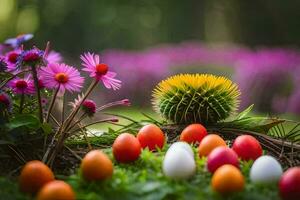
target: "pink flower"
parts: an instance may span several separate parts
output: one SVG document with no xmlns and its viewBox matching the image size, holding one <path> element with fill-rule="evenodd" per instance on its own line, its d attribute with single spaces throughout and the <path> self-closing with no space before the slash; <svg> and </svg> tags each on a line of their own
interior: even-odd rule
<svg viewBox="0 0 300 200">
<path fill-rule="evenodd" d="M 7 53 L 6 53 L 5 57 L 7 65 L 7 71 L 10 72 L 18 73 L 19 70 L 17 70 L 17 65 L 16 67 L 18 60 L 19 56 L 21 55 L 22 51 L 21 49 L 18 49 L 11 51 Z"/>
<path fill-rule="evenodd" d="M 70 92 L 76 91 L 80 91 L 84 81 L 84 78 L 80 76 L 80 74 L 78 70 L 71 66 L 69 66 L 63 63 L 61 64 L 55 63 L 51 63 L 46 66 L 47 67 L 42 67 L 40 70 L 40 76 L 42 77 L 43 83 L 46 87 L 51 89 L 55 89 L 59 88 L 59 93 L 64 93 L 66 89 Z"/>
<path fill-rule="evenodd" d="M 89 117 L 92 117 L 96 113 L 96 103 L 93 100 L 87 99 L 86 100 L 82 102 L 82 101 L 84 97 L 84 94 L 82 94 L 80 95 L 79 93 L 78 97 L 74 100 L 74 102 L 71 102 L 69 104 L 72 107 L 73 110 L 75 110 L 81 104 L 81 108 L 84 111 L 84 113 L 86 113 Z M 81 104 L 81 102 L 83 103 Z"/>
<path fill-rule="evenodd" d="M 89 116 L 91 117 L 92 116 L 96 113 L 96 103 L 92 100 L 86 99 L 88 100 L 86 100 L 82 103 L 81 107 L 84 112 L 85 113 Z"/>
<path fill-rule="evenodd" d="M 106 88 L 116 90 L 120 88 L 121 86 L 121 81 L 117 79 L 115 79 L 116 73 L 114 72 L 109 71 L 109 66 L 103 63 L 100 63 L 100 60 L 99 55 L 92 53 L 88 53 L 90 52 L 86 53 L 83 53 L 85 54 L 80 56 L 80 57 L 83 62 L 82 64 L 84 67 L 82 70 L 90 73 L 90 77 L 92 77 L 96 78 L 97 81 L 101 80 Z"/>
<path fill-rule="evenodd" d="M 60 63 L 62 62 L 62 58 L 61 54 L 55 51 L 50 51 L 49 53 L 45 58 L 48 64 L 51 63 Z"/>
<path fill-rule="evenodd" d="M 12 89 L 14 93 L 19 94 L 34 94 L 35 92 L 35 90 L 33 80 L 32 80 L 30 75 L 29 75 L 22 78 L 16 78 L 9 82 L 8 86 Z"/>
<path fill-rule="evenodd" d="M 0 109 L 1 111 L 6 109 L 10 111 L 11 111 L 12 106 L 12 102 L 10 97 L 5 93 L 0 93 Z"/>
<path fill-rule="evenodd" d="M 18 57 L 16 65 L 18 68 L 22 66 L 26 66 L 39 65 L 44 63 L 44 57 L 43 59 L 44 53 L 45 52 L 36 48 L 33 48 L 33 49 L 22 51 L 22 53 Z"/>
</svg>

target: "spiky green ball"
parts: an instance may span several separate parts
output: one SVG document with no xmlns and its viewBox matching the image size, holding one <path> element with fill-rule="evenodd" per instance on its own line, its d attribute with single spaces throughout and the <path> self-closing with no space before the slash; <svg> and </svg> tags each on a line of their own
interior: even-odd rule
<svg viewBox="0 0 300 200">
<path fill-rule="evenodd" d="M 164 118 L 177 124 L 187 124 L 194 123 L 211 124 L 227 118 L 235 111 L 236 111 L 239 104 L 239 100 L 240 92 L 236 84 L 229 80 L 223 77 L 206 74 L 179 74 L 181 75 L 176 75 L 160 82 L 153 91 L 153 101 L 154 109 L 164 117 Z"/>
</svg>

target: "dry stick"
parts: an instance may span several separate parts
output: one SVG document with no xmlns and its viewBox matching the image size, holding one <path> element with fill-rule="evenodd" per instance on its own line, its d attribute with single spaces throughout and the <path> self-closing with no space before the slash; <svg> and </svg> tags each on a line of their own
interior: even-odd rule
<svg viewBox="0 0 300 200">
<path fill-rule="evenodd" d="M 32 72 L 32 74 L 34 82 L 35 89 L 37 93 L 38 104 L 39 110 L 39 118 L 41 123 L 43 123 L 43 112 L 41 100 L 41 96 L 38 82 L 37 71 L 35 66 L 33 65 L 31 66 Z"/>
<path fill-rule="evenodd" d="M 88 147 L 89 151 L 93 150 L 92 149 L 92 147 L 89 140 L 85 130 L 84 129 L 83 127 L 82 129 L 82 125 L 79 121 L 78 127 L 79 126 L 84 136 L 85 141 L 86 140 Z"/>
<path fill-rule="evenodd" d="M 61 120 L 61 124 L 65 123 L 64 122 L 65 110 L 65 91 L 62 98 L 62 105 Z"/>
<path fill-rule="evenodd" d="M 49 118 L 51 113 L 54 106 L 55 101 L 60 87 L 60 83 L 57 89 L 56 88 L 54 95 L 52 97 L 48 111 L 46 116 L 46 120 L 44 121 L 49 122 Z"/>
<path fill-rule="evenodd" d="M 12 147 L 10 146 L 12 145 L 8 145 L 8 146 L 16 155 L 23 163 L 23 164 L 26 163 L 25 157 L 24 159 L 23 156 L 19 153 Z"/>
<path fill-rule="evenodd" d="M 74 111 L 70 113 L 70 114 L 65 121 L 65 123 L 61 125 L 61 126 L 57 133 L 60 137 L 58 139 L 57 145 L 54 146 L 54 149 L 50 157 L 47 162 L 50 166 L 52 166 L 55 159 L 63 144 L 66 137 L 67 131 L 66 131 L 69 127 L 73 119 L 78 112 L 81 105 L 84 101 L 89 95 L 98 83 L 100 81 L 95 79 L 94 81 L 87 90 L 87 91 L 80 103 L 75 109 Z M 52 148 L 51 146 L 50 148 Z M 48 155 L 47 156 L 48 158 Z"/>
<path fill-rule="evenodd" d="M 61 125 L 55 117 L 51 114 L 50 115 L 51 119 L 55 122 L 57 126 L 61 126 Z"/>
<path fill-rule="evenodd" d="M 67 130 L 64 130 L 67 132 L 73 128 L 79 123 L 86 117 L 86 113 L 83 113 L 78 120 L 73 123 Z"/>
<path fill-rule="evenodd" d="M 65 148 L 70 151 L 72 155 L 78 159 L 80 161 L 83 159 L 75 152 L 66 145 L 64 145 Z"/>
</svg>

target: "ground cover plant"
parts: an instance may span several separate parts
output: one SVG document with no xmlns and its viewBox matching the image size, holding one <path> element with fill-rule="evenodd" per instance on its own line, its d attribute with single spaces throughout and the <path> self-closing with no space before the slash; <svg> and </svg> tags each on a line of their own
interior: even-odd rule
<svg viewBox="0 0 300 200">
<path fill-rule="evenodd" d="M 89 97 L 93 90 L 102 83 L 106 89 L 118 90 L 121 86 L 121 82 L 107 64 L 102 63 L 99 54 L 84 53 L 80 56 L 81 70 L 88 73 L 90 82 L 87 89 L 83 89 L 84 79 L 77 68 L 63 63 L 59 54 L 50 50 L 49 42 L 44 51 L 32 46 L 28 51 L 22 43 L 34 37 L 30 34 L 26 34 L 4 41 L 5 49 L 1 58 L 1 89 L 0 100 L 1 116 L 0 154 L 4 161 L 1 165 L 1 173 L 7 177 L 0 179 L 2 197 L 6 199 L 122 199 L 275 199 L 298 199 L 300 195 L 299 143 L 300 123 L 289 120 L 272 117 L 258 117 L 250 115 L 253 105 L 241 112 L 237 112 L 240 101 L 240 92 L 238 86 L 227 78 L 208 74 L 182 74 L 173 76 L 161 81 L 153 90 L 152 99 L 154 110 L 161 115 L 162 120 L 146 115 L 144 120 L 136 120 L 118 113 L 95 120 L 96 113 L 109 114 L 102 111 L 115 106 L 130 106 L 129 99 L 124 99 L 99 106 Z M 110 123 L 120 127 L 96 136 L 89 133 L 88 126 L 104 122 Z M 65 102 L 64 97 L 73 92 L 79 93 L 78 98 L 70 102 Z M 54 115 L 54 104 L 62 98 L 62 108 L 58 115 Z M 116 123 L 121 119 L 130 121 L 126 124 Z"/>
</svg>

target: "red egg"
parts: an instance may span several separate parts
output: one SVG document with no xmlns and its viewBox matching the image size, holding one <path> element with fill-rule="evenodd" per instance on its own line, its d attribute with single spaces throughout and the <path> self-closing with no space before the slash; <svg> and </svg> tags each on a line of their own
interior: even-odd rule
<svg viewBox="0 0 300 200">
<path fill-rule="evenodd" d="M 185 128 L 182 132 L 180 136 L 180 141 L 184 141 L 190 144 L 195 143 L 200 143 L 205 136 L 207 135 L 207 131 L 205 127 L 200 124 L 191 124 Z"/>
<path fill-rule="evenodd" d="M 114 157 L 118 162 L 123 163 L 127 163 L 132 162 L 138 159 L 141 153 L 141 146 L 137 138 L 131 134 L 127 133 L 122 133 L 116 138 L 112 146 L 112 149 Z"/>
<path fill-rule="evenodd" d="M 222 146 L 216 148 L 208 155 L 207 162 L 207 169 L 212 173 L 213 173 L 221 166 L 225 164 L 230 164 L 238 168 L 239 168 L 239 162 L 237 154 L 231 149 L 227 147 Z"/>
<path fill-rule="evenodd" d="M 142 148 L 147 148 L 151 151 L 155 151 L 157 148 L 162 149 L 164 145 L 165 141 L 165 137 L 163 132 L 159 127 L 154 124 L 149 124 L 147 125 L 146 125 L 140 129 L 137 135 L 137 139 L 138 139 L 140 143 Z"/>
<path fill-rule="evenodd" d="M 300 198 L 300 167 L 293 167 L 284 172 L 279 182 L 279 188 L 282 199 L 287 200 L 299 200 Z"/>
<path fill-rule="evenodd" d="M 262 155 L 263 151 L 261 146 L 258 140 L 256 140 L 253 136 L 249 135 L 242 135 L 238 137 L 237 137 L 234 142 L 232 148 L 241 159 L 244 160 L 248 161 L 249 160 L 255 160 Z"/>
</svg>

